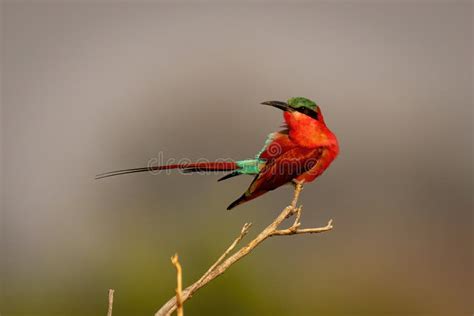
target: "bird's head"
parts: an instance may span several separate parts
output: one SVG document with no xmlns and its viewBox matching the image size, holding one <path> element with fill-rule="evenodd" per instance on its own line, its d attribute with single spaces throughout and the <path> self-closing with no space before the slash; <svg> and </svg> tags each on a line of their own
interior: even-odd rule
<svg viewBox="0 0 474 316">
<path fill-rule="evenodd" d="M 269 105 L 278 108 L 286 112 L 292 113 L 297 112 L 301 113 L 315 120 L 323 123 L 324 121 L 319 106 L 313 101 L 309 99 L 302 97 L 294 97 L 287 100 L 287 102 L 277 101 L 269 101 L 263 102 L 260 104 Z"/>
</svg>

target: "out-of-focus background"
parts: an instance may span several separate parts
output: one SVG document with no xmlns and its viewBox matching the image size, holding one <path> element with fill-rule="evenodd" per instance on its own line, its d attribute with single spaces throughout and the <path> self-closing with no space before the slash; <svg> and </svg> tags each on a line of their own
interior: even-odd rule
<svg viewBox="0 0 474 316">
<path fill-rule="evenodd" d="M 2 118 L 1 267 L 2 290 L 0 310 L 1 315 L 104 315 L 109 287 L 116 290 L 114 315 L 150 315 L 174 293 L 176 275 L 169 258 L 177 251 L 184 268 L 185 285 L 197 279 L 231 242 L 245 222 L 254 222 L 250 237 L 270 222 L 291 199 L 291 187 L 282 188 L 229 212 L 224 208 L 244 191 L 252 178 L 240 177 L 217 184 L 218 175 L 131 175 L 96 181 L 94 175 L 103 171 L 142 166 L 162 152 L 164 160 L 175 158 L 250 158 L 260 149 L 267 134 L 282 124 L 282 112 L 258 104 L 264 100 L 304 96 L 317 100 L 331 129 L 337 134 L 341 147 L 340 157 L 320 179 L 305 188 L 301 201 L 304 205 L 303 226 L 321 226 L 333 217 L 336 229 L 324 235 L 283 237 L 269 240 L 184 305 L 188 315 L 472 315 L 473 307 L 472 128 L 473 2 L 451 3 L 422 2 L 285 4 L 177 3 L 48 3 L 9 1 L 2 4 Z"/>
</svg>

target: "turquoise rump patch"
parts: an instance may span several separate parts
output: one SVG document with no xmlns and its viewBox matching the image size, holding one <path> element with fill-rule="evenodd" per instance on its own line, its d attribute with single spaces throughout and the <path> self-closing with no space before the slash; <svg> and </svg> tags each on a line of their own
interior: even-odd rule
<svg viewBox="0 0 474 316">
<path fill-rule="evenodd" d="M 242 174 L 246 174 L 253 175 L 258 174 L 265 163 L 265 161 L 260 159 L 250 159 L 248 160 L 244 160 L 238 161 L 236 162 L 238 167 L 240 168 L 236 170 L 236 171 Z"/>
</svg>

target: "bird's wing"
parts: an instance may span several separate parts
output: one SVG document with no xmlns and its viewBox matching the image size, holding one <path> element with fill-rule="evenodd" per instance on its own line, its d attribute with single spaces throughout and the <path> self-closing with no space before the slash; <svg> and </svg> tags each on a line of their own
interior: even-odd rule
<svg viewBox="0 0 474 316">
<path fill-rule="evenodd" d="M 324 172 L 329 166 L 336 157 L 338 152 L 336 151 L 329 147 L 330 148 L 326 148 L 322 149 L 321 154 L 316 164 L 312 168 L 301 174 L 294 180 L 301 181 L 308 183 L 312 181 Z"/>
<path fill-rule="evenodd" d="M 256 158 L 264 160 L 268 163 L 274 160 L 284 153 L 285 153 L 294 148 L 299 146 L 292 141 L 289 137 L 287 130 L 282 131 L 269 134 L 261 151 L 257 154 Z"/>
<path fill-rule="evenodd" d="M 251 171 L 250 172 L 245 168 L 231 172 L 218 180 L 219 181 L 225 180 L 242 174 L 254 174 L 258 173 L 261 167 L 267 164 L 277 158 L 283 153 L 288 151 L 292 148 L 297 147 L 295 143 L 289 139 L 287 130 L 283 130 L 281 131 L 272 133 L 268 135 L 263 147 L 260 151 L 255 157 L 255 159 L 250 160 L 240 161 L 237 163 L 248 163 Z"/>
<path fill-rule="evenodd" d="M 253 199 L 271 190 L 273 190 L 291 181 L 314 167 L 321 156 L 323 149 L 319 148 L 314 149 L 301 147 L 292 147 L 292 148 L 280 154 L 278 157 L 268 160 L 264 167 L 254 179 L 245 193 L 228 207 L 228 210 L 242 203 Z"/>
</svg>

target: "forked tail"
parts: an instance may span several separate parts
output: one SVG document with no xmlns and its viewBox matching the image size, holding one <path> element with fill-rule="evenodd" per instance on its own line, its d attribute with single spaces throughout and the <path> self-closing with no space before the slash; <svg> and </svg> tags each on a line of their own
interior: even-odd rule
<svg viewBox="0 0 474 316">
<path fill-rule="evenodd" d="M 185 172 L 220 171 L 233 171 L 240 168 L 239 167 L 236 162 L 199 162 L 195 163 L 191 163 L 175 164 L 159 166 L 153 166 L 138 168 L 127 169 L 114 171 L 98 174 L 94 179 L 100 179 L 113 176 L 127 174 L 150 171 L 149 172 L 164 170 L 178 169 Z"/>
</svg>

